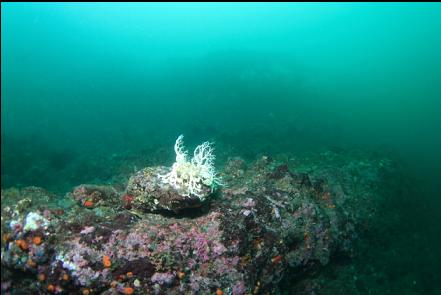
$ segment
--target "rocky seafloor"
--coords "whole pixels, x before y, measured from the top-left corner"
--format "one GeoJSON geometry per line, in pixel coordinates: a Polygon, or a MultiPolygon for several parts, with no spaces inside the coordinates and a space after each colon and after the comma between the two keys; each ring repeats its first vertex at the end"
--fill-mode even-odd
{"type": "Polygon", "coordinates": [[[224,184],[199,206],[192,204],[184,209],[175,206],[175,199],[166,198],[163,206],[152,207],[148,202],[141,202],[148,194],[139,194],[139,176],[144,174],[146,183],[154,182],[154,175],[141,172],[164,169],[156,166],[138,171],[123,183],[108,185],[81,184],[63,196],[35,187],[1,189],[1,224],[1,282],[2,294],[257,294],[320,294],[320,283],[315,275],[341,257],[351,258],[356,250],[355,243],[363,233],[373,227],[380,216],[381,208],[397,168],[387,157],[362,153],[343,156],[328,151],[312,159],[305,158],[292,162],[263,156],[250,164],[239,158],[229,159],[219,174],[224,184]]]}

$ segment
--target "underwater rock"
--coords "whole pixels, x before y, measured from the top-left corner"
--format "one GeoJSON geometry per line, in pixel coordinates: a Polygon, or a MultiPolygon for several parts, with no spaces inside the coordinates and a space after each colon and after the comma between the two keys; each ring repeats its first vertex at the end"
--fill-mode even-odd
{"type": "Polygon", "coordinates": [[[32,199],[32,206],[2,205],[2,285],[5,289],[30,293],[51,293],[158,294],[256,294],[275,293],[281,281],[290,278],[290,284],[298,290],[335,255],[351,257],[356,236],[378,218],[375,213],[382,200],[377,191],[372,189],[372,180],[379,187],[386,185],[381,177],[352,178],[352,170],[357,169],[359,175],[385,175],[388,167],[374,163],[377,159],[364,159],[373,165],[354,166],[357,161],[348,160],[335,166],[317,163],[313,172],[306,173],[265,157],[245,166],[243,161],[235,158],[225,165],[222,175],[226,185],[219,191],[219,196],[211,199],[209,209],[192,216],[182,215],[181,209],[198,207],[203,205],[199,198],[184,197],[159,179],[158,175],[169,172],[166,167],[150,167],[137,172],[129,178],[126,191],[116,191],[113,187],[84,185],[75,188],[67,197],[78,201],[60,211],[40,197],[44,193],[41,189],[2,190],[2,197],[12,195],[17,205],[21,200],[32,199]],[[29,216],[38,221],[39,226],[24,227],[29,216]],[[93,209],[84,206],[86,201],[96,202],[93,209]],[[156,214],[163,209],[171,210],[170,214],[156,214]]]}
{"type": "Polygon", "coordinates": [[[69,194],[71,198],[80,204],[86,207],[91,208],[96,206],[105,205],[109,206],[118,204],[118,193],[113,187],[109,186],[102,186],[86,184],[82,184],[74,188],[72,192],[69,194]]]}
{"type": "MultiPolygon", "coordinates": [[[[187,197],[183,195],[168,183],[164,183],[159,176],[168,173],[170,169],[165,167],[160,166],[158,167],[149,167],[139,171],[136,173],[129,179],[126,191],[127,195],[132,197],[131,204],[132,207],[141,211],[152,212],[160,210],[170,210],[176,212],[178,212],[183,209],[202,207],[203,201],[199,197],[191,195],[187,197]]],[[[208,195],[211,194],[211,188],[207,186],[201,186],[204,195],[208,195]]]]}
{"type": "Polygon", "coordinates": [[[285,176],[286,175],[291,175],[288,165],[286,163],[278,166],[267,176],[272,179],[279,179],[285,176]]]}

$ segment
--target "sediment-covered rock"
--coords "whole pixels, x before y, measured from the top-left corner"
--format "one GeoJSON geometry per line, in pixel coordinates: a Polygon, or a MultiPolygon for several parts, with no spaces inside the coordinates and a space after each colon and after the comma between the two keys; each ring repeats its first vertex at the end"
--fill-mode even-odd
{"type": "MultiPolygon", "coordinates": [[[[201,207],[203,203],[200,197],[192,195],[185,196],[169,184],[163,182],[159,175],[163,175],[168,173],[170,169],[165,167],[148,167],[137,172],[129,179],[126,191],[127,195],[126,198],[132,198],[131,203],[131,207],[147,212],[152,212],[160,210],[170,210],[177,213],[184,209],[201,207]]],[[[204,191],[204,195],[211,195],[211,188],[207,186],[200,186],[204,191]]]]}
{"type": "Polygon", "coordinates": [[[118,192],[113,187],[109,186],[97,185],[92,185],[84,184],[78,186],[74,188],[72,192],[69,194],[71,198],[80,204],[86,207],[105,206],[109,207],[111,206],[115,206],[119,204],[118,197],[118,192]]]}
{"type": "Polygon", "coordinates": [[[352,255],[354,239],[374,221],[382,198],[377,188],[385,186],[384,176],[391,172],[390,161],[377,157],[344,157],[324,155],[313,163],[298,163],[293,167],[265,156],[249,165],[237,157],[226,164],[222,176],[225,186],[203,206],[180,195],[159,181],[157,175],[167,173],[167,167],[152,167],[141,170],[130,178],[126,191],[117,192],[112,187],[83,185],[76,188],[63,199],[57,198],[41,189],[2,190],[2,291],[18,290],[31,293],[136,294],[246,294],[276,293],[279,282],[285,277],[293,277],[292,285],[298,285],[311,273],[328,264],[333,255],[352,255]]]}

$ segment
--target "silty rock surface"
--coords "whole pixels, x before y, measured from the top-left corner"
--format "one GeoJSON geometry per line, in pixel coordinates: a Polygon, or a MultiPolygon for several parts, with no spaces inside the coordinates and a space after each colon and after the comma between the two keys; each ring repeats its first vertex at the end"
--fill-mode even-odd
{"type": "Polygon", "coordinates": [[[385,186],[384,177],[394,172],[387,159],[358,155],[358,158],[318,159],[313,165],[309,163],[291,168],[286,164],[264,157],[249,165],[239,158],[233,159],[226,164],[222,174],[226,186],[202,203],[194,204],[158,181],[157,174],[167,172],[167,168],[157,167],[143,169],[130,178],[126,191],[117,192],[113,187],[83,185],[76,188],[63,199],[38,188],[12,189],[2,190],[2,292],[15,291],[65,294],[82,292],[92,294],[212,294],[220,290],[225,294],[252,294],[277,293],[279,284],[283,278],[292,277],[292,285],[300,286],[303,280],[329,263],[334,254],[352,256],[353,242],[359,233],[368,229],[375,220],[377,209],[382,199],[378,189],[385,186]]]}
{"type": "MultiPolygon", "coordinates": [[[[131,205],[136,209],[147,212],[153,212],[161,210],[170,210],[177,213],[184,209],[201,207],[203,203],[199,197],[191,195],[186,197],[170,185],[163,182],[159,175],[164,175],[169,172],[169,168],[160,166],[161,167],[148,167],[137,172],[129,179],[126,191],[128,198],[132,198],[131,205]]],[[[211,188],[207,186],[202,185],[204,195],[208,196],[211,192],[211,188]]]]}

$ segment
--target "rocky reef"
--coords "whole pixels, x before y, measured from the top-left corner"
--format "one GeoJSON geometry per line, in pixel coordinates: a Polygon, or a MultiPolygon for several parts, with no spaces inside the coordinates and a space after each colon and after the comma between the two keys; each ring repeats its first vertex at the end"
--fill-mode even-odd
{"type": "Polygon", "coordinates": [[[125,189],[118,185],[80,185],[64,196],[59,196],[36,187],[2,190],[1,247],[1,293],[46,294],[272,294],[281,293],[280,282],[290,280],[289,284],[297,293],[311,294],[321,286],[309,283],[310,277],[337,257],[351,257],[354,251],[354,242],[360,233],[369,229],[378,217],[378,210],[385,196],[381,192],[395,168],[388,158],[359,153],[351,156],[327,152],[316,156],[314,161],[310,158],[282,161],[263,156],[250,164],[239,158],[231,158],[221,171],[223,186],[202,202],[199,198],[183,197],[169,187],[158,184],[157,176],[165,167],[148,167],[127,178],[125,189]]]}

